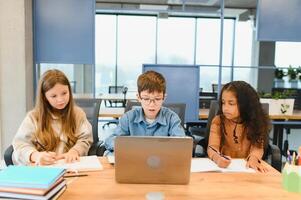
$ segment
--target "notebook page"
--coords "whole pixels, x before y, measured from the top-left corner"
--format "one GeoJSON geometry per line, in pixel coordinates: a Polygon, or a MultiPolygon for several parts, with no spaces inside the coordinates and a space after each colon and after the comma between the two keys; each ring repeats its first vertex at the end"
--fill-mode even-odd
{"type": "Polygon", "coordinates": [[[216,171],[220,171],[220,168],[211,160],[207,158],[196,158],[191,160],[191,172],[207,172],[216,171]]]}
{"type": "Polygon", "coordinates": [[[65,159],[59,160],[54,164],[49,166],[53,167],[55,167],[64,168],[68,170],[66,171],[77,171],[81,172],[86,171],[98,171],[103,169],[103,167],[99,160],[97,156],[82,156],[84,157],[80,157],[80,161],[78,161],[71,163],[67,163],[63,160],[65,159]]]}

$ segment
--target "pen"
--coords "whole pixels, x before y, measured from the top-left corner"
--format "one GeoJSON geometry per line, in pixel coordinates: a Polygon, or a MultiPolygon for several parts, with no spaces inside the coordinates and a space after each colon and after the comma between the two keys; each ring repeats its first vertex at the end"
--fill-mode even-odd
{"type": "Polygon", "coordinates": [[[295,165],[295,163],[296,155],[294,151],[293,154],[293,155],[291,164],[294,165],[295,165]]]}
{"type": "Polygon", "coordinates": [[[46,151],[46,148],[37,140],[36,139],[36,143],[39,147],[40,145],[40,148],[44,151],[46,151]]]}
{"type": "Polygon", "coordinates": [[[62,177],[66,178],[73,177],[79,177],[88,176],[88,174],[66,174],[62,177]]]}
{"type": "Polygon", "coordinates": [[[228,160],[230,160],[230,159],[221,153],[219,152],[215,149],[209,145],[208,146],[209,148],[218,154],[222,157],[228,160]]]}
{"type": "Polygon", "coordinates": [[[300,167],[301,163],[301,145],[298,150],[298,156],[299,154],[298,160],[298,164],[300,167]]]}
{"type": "Polygon", "coordinates": [[[291,151],[287,150],[287,160],[290,165],[291,163],[291,157],[290,152],[291,151]]]}

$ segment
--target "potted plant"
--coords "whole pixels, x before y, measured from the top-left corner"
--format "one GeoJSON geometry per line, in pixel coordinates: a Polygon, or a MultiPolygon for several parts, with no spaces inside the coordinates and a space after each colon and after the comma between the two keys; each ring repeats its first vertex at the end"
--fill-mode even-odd
{"type": "Polygon", "coordinates": [[[291,83],[291,88],[297,88],[298,86],[297,76],[298,72],[297,74],[297,69],[294,68],[290,65],[288,69],[287,74],[289,78],[289,82],[291,83]]]}
{"type": "Polygon", "coordinates": [[[260,95],[260,102],[263,103],[268,103],[269,105],[269,115],[292,115],[294,106],[294,103],[295,99],[290,97],[293,95],[291,90],[285,90],[281,92],[279,91],[272,93],[274,94],[268,93],[264,93],[260,95]]]}
{"type": "Polygon", "coordinates": [[[283,69],[279,68],[276,68],[274,73],[275,77],[274,82],[274,87],[277,88],[283,88],[284,86],[284,82],[283,78],[285,75],[283,69]]]}

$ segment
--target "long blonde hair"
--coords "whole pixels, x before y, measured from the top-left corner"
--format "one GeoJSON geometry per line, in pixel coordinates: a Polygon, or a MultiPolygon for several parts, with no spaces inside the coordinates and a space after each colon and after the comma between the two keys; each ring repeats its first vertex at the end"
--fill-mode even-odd
{"type": "Polygon", "coordinates": [[[67,78],[64,73],[56,69],[52,69],[45,72],[42,76],[39,82],[37,94],[36,104],[34,110],[34,116],[36,117],[38,125],[37,130],[32,139],[33,143],[39,151],[43,150],[50,151],[55,151],[60,141],[60,139],[54,131],[52,127],[53,116],[57,117],[61,122],[61,127],[62,133],[67,137],[67,142],[65,151],[67,151],[76,143],[77,139],[75,136],[76,126],[76,121],[74,111],[74,102],[73,98],[70,84],[67,78]],[[60,84],[68,86],[69,94],[69,101],[65,108],[58,113],[54,112],[54,108],[50,104],[47,99],[45,95],[46,92],[54,87],[56,84],[60,84]],[[43,145],[43,147],[40,146],[43,145]]]}

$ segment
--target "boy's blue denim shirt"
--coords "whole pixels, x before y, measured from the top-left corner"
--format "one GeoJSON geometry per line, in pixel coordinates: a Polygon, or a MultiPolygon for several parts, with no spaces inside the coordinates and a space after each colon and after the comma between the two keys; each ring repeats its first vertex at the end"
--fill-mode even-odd
{"type": "Polygon", "coordinates": [[[168,108],[162,107],[159,112],[157,117],[154,122],[150,124],[146,122],[143,111],[142,107],[137,107],[125,113],[120,119],[118,125],[114,131],[105,141],[105,146],[106,150],[105,155],[107,155],[114,151],[114,142],[116,136],[185,136],[185,131],[181,125],[181,121],[177,114],[168,108]]]}

